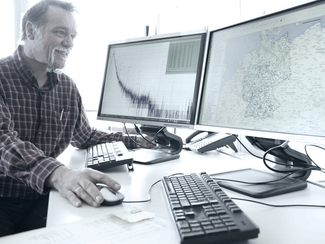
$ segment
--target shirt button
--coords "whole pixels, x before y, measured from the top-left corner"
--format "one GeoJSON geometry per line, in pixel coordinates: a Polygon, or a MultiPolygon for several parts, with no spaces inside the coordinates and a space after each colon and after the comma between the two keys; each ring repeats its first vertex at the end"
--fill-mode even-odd
{"type": "Polygon", "coordinates": [[[39,131],[38,134],[41,135],[42,135],[42,131],[39,131]]]}

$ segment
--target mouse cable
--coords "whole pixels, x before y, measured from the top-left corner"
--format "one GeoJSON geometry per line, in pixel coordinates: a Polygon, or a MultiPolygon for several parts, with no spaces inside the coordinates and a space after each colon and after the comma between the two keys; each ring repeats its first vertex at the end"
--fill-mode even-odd
{"type": "Polygon", "coordinates": [[[250,202],[267,206],[272,207],[281,207],[279,208],[286,207],[308,207],[321,208],[325,208],[325,205],[318,205],[300,204],[271,204],[259,201],[248,199],[233,197],[230,198],[233,200],[245,201],[250,202]]]}
{"type": "Polygon", "coordinates": [[[144,200],[140,200],[132,201],[123,200],[123,203],[141,203],[150,202],[151,200],[151,193],[150,195],[151,190],[153,187],[154,186],[160,182],[162,180],[157,180],[159,181],[154,182],[150,187],[148,190],[147,195],[148,193],[148,199],[144,200]]]}
{"type": "MultiPolygon", "coordinates": [[[[158,180],[152,184],[148,190],[147,195],[148,193],[148,198],[147,200],[143,200],[129,201],[123,200],[123,203],[141,203],[150,202],[151,200],[151,195],[150,193],[152,188],[161,181],[161,180],[162,179],[158,180]]],[[[183,173],[177,173],[173,174],[168,176],[168,177],[176,175],[183,175],[183,173]]]]}

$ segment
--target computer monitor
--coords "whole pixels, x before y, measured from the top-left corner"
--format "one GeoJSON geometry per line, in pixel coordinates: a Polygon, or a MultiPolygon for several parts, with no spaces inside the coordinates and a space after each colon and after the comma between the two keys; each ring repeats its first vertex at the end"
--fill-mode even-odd
{"type": "Polygon", "coordinates": [[[325,34],[325,1],[315,1],[265,16],[222,28],[210,31],[208,39],[208,50],[199,108],[195,129],[216,132],[222,132],[249,136],[264,145],[277,144],[277,140],[286,140],[317,144],[325,144],[325,34]]]}
{"type": "Polygon", "coordinates": [[[207,29],[189,32],[152,36],[110,43],[108,47],[106,65],[97,117],[98,119],[125,123],[142,124],[141,131],[156,138],[159,147],[154,150],[137,150],[134,154],[134,163],[155,163],[179,157],[179,153],[182,149],[182,139],[167,131],[166,127],[183,128],[194,128],[195,115],[206,43],[207,29]]]}

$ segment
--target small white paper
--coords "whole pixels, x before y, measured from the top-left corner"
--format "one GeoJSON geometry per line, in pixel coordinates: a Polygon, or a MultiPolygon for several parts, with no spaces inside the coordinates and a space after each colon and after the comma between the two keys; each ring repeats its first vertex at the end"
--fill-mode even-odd
{"type": "Polygon", "coordinates": [[[151,219],[155,217],[155,214],[153,213],[147,212],[140,209],[134,208],[130,209],[124,209],[124,210],[113,213],[112,214],[117,217],[130,223],[133,223],[141,221],[147,219],[151,219]]]}

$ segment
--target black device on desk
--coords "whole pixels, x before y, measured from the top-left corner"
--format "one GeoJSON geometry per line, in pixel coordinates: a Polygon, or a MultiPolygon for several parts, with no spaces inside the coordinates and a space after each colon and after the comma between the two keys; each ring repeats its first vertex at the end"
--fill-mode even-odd
{"type": "Polygon", "coordinates": [[[291,177],[283,178],[283,175],[277,174],[273,172],[268,171],[264,171],[248,168],[249,169],[244,169],[214,174],[213,177],[219,185],[228,189],[251,197],[258,198],[262,198],[274,196],[292,192],[302,190],[307,187],[307,182],[304,180],[292,178],[291,177]],[[241,181],[244,183],[238,182],[234,182],[232,180],[241,181]],[[258,184],[254,184],[255,181],[258,184]],[[264,184],[260,184],[264,182],[264,184]]]}
{"type": "Polygon", "coordinates": [[[163,177],[162,181],[169,205],[169,209],[171,212],[182,244],[228,243],[237,241],[241,241],[257,237],[259,233],[259,229],[247,216],[226,194],[213,180],[207,173],[194,173],[187,175],[163,177]]]}
{"type": "Polygon", "coordinates": [[[122,165],[127,165],[129,171],[133,171],[133,159],[132,155],[128,150],[122,141],[118,141],[116,142],[108,142],[95,145],[87,148],[86,165],[86,167],[102,171],[106,170],[110,168],[122,165]]]}

